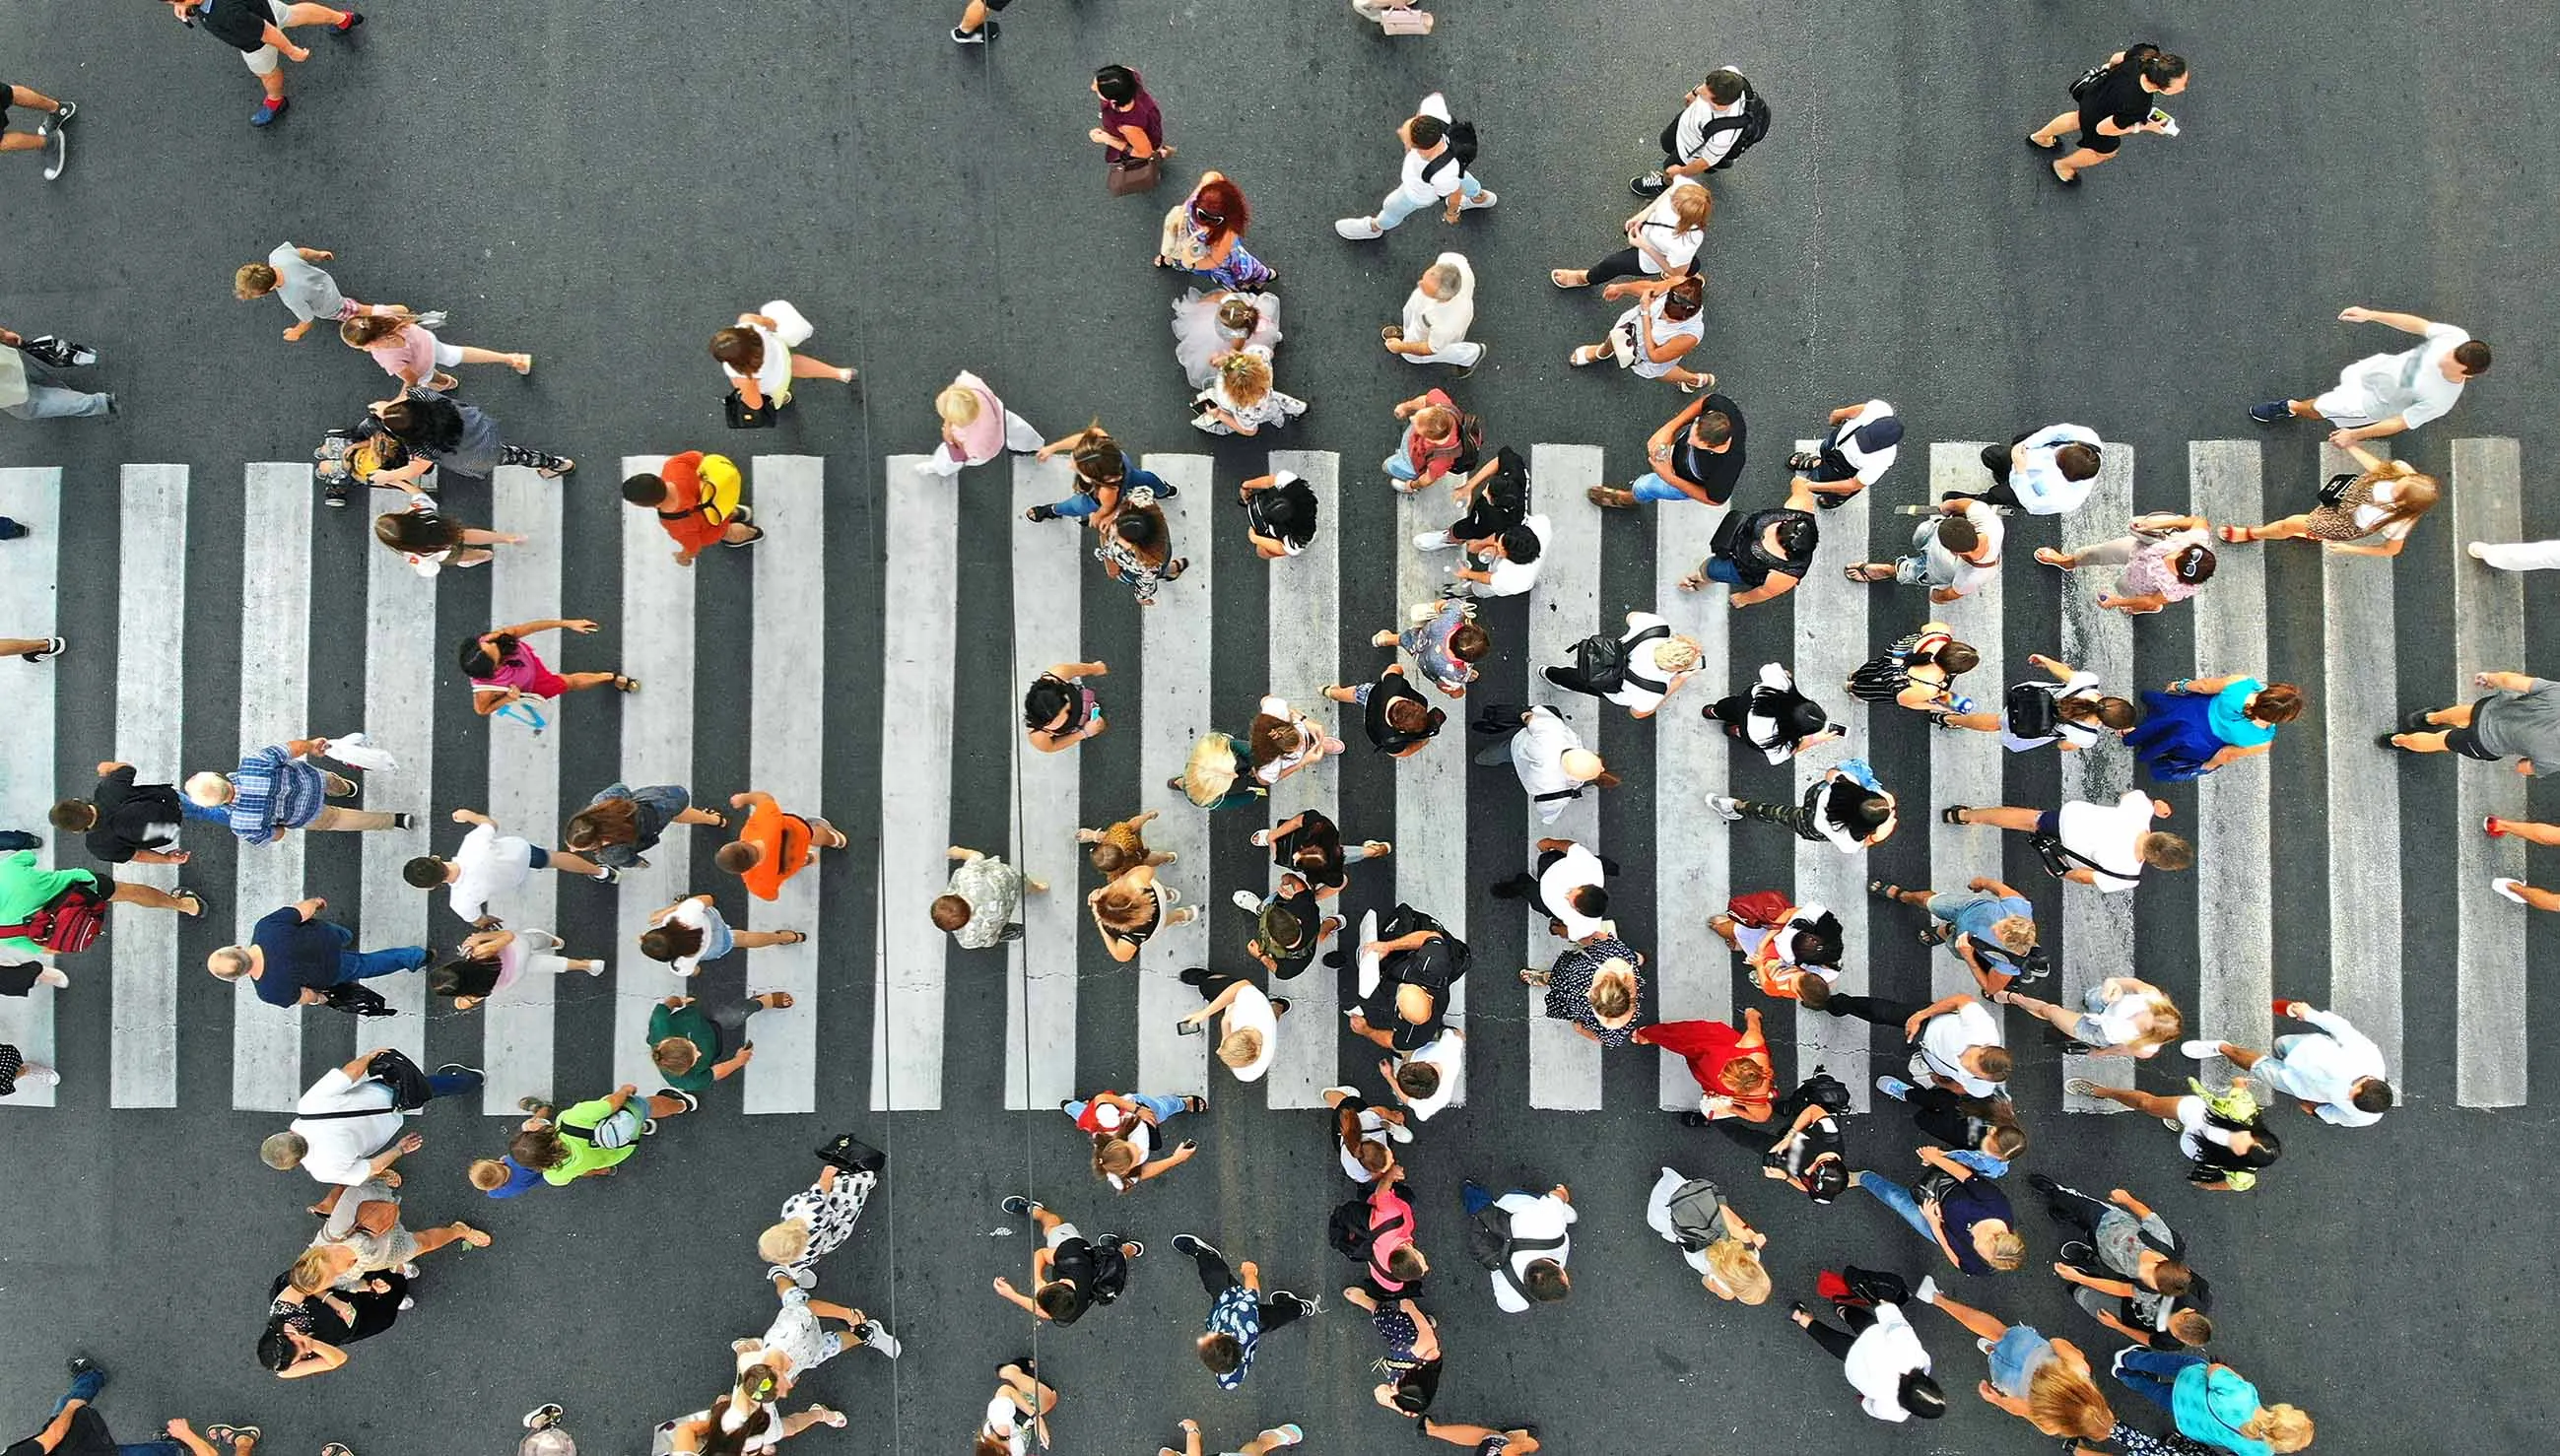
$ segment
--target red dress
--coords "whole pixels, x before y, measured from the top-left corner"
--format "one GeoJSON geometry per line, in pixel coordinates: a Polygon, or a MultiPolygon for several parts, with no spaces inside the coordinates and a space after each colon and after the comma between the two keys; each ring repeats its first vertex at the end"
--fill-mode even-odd
{"type": "Polygon", "coordinates": [[[1729,1063],[1739,1059],[1758,1060],[1768,1066],[1765,1048],[1740,1049],[1743,1033],[1722,1022],[1698,1020],[1655,1024],[1644,1030],[1646,1042],[1682,1057],[1704,1093],[1740,1102],[1766,1104],[1774,1100],[1769,1085],[1751,1094],[1734,1092],[1723,1083],[1722,1072],[1729,1063]]]}

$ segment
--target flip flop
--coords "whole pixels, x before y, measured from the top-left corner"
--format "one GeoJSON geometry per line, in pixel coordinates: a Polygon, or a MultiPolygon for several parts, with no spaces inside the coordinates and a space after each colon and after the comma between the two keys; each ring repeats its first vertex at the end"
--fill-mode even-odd
{"type": "Polygon", "coordinates": [[[201,917],[205,911],[206,905],[200,893],[182,886],[172,891],[173,897],[184,899],[194,905],[194,909],[181,909],[180,913],[189,917],[201,917]]]}
{"type": "Polygon", "coordinates": [[[542,478],[557,479],[572,472],[576,467],[573,459],[563,457],[561,464],[556,467],[540,467],[537,472],[542,478]]]}
{"type": "Polygon", "coordinates": [[[534,367],[534,357],[530,353],[513,355],[509,361],[511,368],[521,377],[530,375],[534,367]]]}
{"type": "Polygon", "coordinates": [[[628,694],[639,691],[642,683],[637,679],[618,673],[613,676],[611,685],[617,692],[628,694]]]}
{"type": "Polygon", "coordinates": [[[787,1010],[796,1005],[796,1001],[792,994],[786,991],[777,991],[764,994],[778,998],[779,1005],[767,1006],[767,1010],[787,1010]]]}
{"type": "Polygon", "coordinates": [[[1940,822],[1950,825],[1966,825],[1970,822],[1962,817],[1969,807],[1964,805],[1949,805],[1941,811],[1940,822]]]}
{"type": "Polygon", "coordinates": [[[1558,268],[1550,271],[1550,280],[1553,285],[1561,289],[1571,289],[1587,286],[1588,282],[1587,274],[1579,282],[1566,282],[1565,278],[1567,274],[1576,270],[1558,268]]]}
{"type": "Polygon", "coordinates": [[[262,1438],[263,1433],[261,1428],[252,1424],[237,1426],[226,1424],[215,1424],[207,1427],[205,1434],[208,1439],[220,1442],[233,1442],[243,1440],[253,1443],[262,1438]]]}
{"type": "Polygon", "coordinates": [[[788,938],[777,943],[783,944],[799,944],[807,942],[809,938],[805,932],[794,929],[776,932],[788,938]]]}
{"type": "Polygon", "coordinates": [[[2216,529],[2216,534],[2223,542],[2235,544],[2244,544],[2260,540],[2252,528],[2236,525],[2225,525],[2216,529]]]}
{"type": "Polygon", "coordinates": [[[2041,564],[2058,568],[2069,569],[2063,565],[2069,554],[2052,547],[2037,547],[2033,554],[2034,560],[2041,564]]]}
{"type": "Polygon", "coordinates": [[[750,535],[743,539],[731,541],[723,538],[720,544],[727,548],[737,549],[749,547],[764,539],[765,533],[760,527],[749,526],[750,535]]]}

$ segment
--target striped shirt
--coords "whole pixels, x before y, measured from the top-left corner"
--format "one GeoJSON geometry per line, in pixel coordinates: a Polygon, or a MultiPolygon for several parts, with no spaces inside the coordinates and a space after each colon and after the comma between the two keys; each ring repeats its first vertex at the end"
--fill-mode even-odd
{"type": "Polygon", "coordinates": [[[1234,1370],[1214,1376],[1221,1389],[1232,1390],[1240,1386],[1250,1371],[1261,1328],[1257,1295],[1242,1283],[1231,1283],[1215,1300],[1204,1327],[1209,1334],[1230,1336],[1240,1348],[1240,1361],[1234,1370]]]}
{"type": "Polygon", "coordinates": [[[270,745],[243,756],[231,779],[235,789],[228,816],[231,829],[245,843],[257,846],[275,841],[277,828],[299,828],[316,820],[326,807],[327,779],[320,768],[289,755],[282,746],[270,745]]]}

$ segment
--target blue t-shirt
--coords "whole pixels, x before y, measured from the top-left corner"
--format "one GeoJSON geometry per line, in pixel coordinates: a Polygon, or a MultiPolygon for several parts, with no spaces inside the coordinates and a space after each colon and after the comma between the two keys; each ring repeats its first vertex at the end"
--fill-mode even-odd
{"type": "Polygon", "coordinates": [[[511,1157],[503,1155],[499,1161],[509,1170],[509,1182],[498,1189],[485,1191],[485,1196],[493,1201],[516,1198],[544,1181],[540,1171],[524,1167],[511,1157]]]}
{"type": "Polygon", "coordinates": [[[1998,946],[1994,928],[2000,920],[2014,916],[2032,919],[2033,911],[2030,902],[2023,897],[1983,895],[1975,898],[1958,911],[1952,922],[1956,930],[1966,936],[1998,946]]]}
{"type": "Polygon", "coordinates": [[[339,956],[346,944],[337,928],[324,920],[303,920],[298,909],[288,905],[255,921],[249,942],[264,954],[265,969],[254,983],[258,999],[271,1005],[287,1008],[296,1004],[303,989],[324,991],[338,981],[339,956]]]}
{"type": "Polygon", "coordinates": [[[2246,702],[2251,696],[2264,690],[2265,685],[2257,679],[2244,677],[2235,681],[2215,695],[2208,706],[2208,722],[2215,735],[2227,744],[2238,747],[2254,747],[2270,742],[2277,736],[2278,727],[2259,723],[2245,715],[2246,702]]]}

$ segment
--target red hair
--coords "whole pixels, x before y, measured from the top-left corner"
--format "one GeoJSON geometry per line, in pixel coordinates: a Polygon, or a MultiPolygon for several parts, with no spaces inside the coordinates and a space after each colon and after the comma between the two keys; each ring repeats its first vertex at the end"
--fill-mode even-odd
{"type": "Polygon", "coordinates": [[[1250,213],[1240,189],[1223,177],[1203,183],[1197,192],[1191,206],[1192,219],[1204,229],[1212,240],[1227,236],[1240,236],[1249,227],[1250,213]]]}

